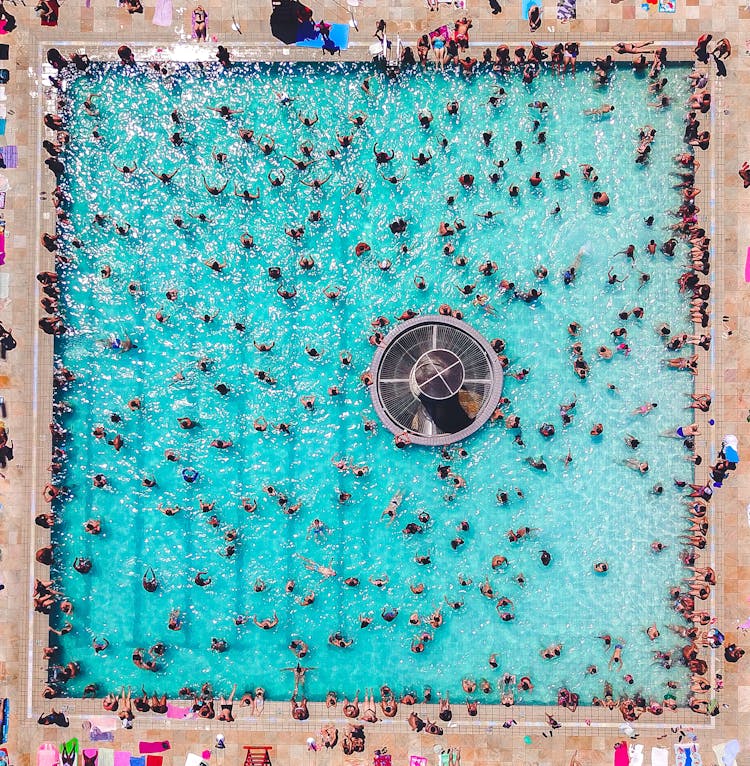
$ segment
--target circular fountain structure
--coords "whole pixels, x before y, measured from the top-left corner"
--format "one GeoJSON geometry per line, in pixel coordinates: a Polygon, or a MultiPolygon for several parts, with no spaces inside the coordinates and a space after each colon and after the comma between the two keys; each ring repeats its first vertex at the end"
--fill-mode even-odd
{"type": "Polygon", "coordinates": [[[445,445],[464,439],[479,429],[492,414],[501,395],[503,383],[503,371],[496,354],[486,339],[464,321],[440,315],[428,315],[411,319],[396,326],[376,350],[371,366],[373,381],[370,391],[375,409],[382,422],[394,434],[407,433],[412,443],[430,446],[445,445]]]}

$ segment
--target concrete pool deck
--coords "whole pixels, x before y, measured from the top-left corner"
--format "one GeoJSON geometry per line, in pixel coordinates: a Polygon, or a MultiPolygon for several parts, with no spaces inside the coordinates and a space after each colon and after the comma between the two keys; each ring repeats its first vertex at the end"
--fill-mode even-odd
{"type": "MultiPolygon", "coordinates": [[[[83,736],[79,724],[88,715],[104,713],[98,701],[58,700],[59,707],[71,716],[71,729],[42,728],[35,719],[50,706],[39,694],[45,674],[39,651],[46,643],[42,616],[32,614],[31,591],[36,568],[30,563],[34,535],[32,498],[39,501],[49,447],[48,419],[51,381],[46,374],[52,341],[36,330],[38,311],[34,273],[49,263],[37,243],[41,223],[54,218],[38,193],[51,188],[51,177],[41,171],[38,152],[42,136],[39,103],[40,52],[53,44],[66,53],[84,44],[93,58],[98,43],[107,43],[102,53],[111,59],[117,44],[128,43],[138,52],[142,47],[197,46],[188,41],[190,5],[180,15],[176,4],[174,26],[166,31],[152,25],[153,3],[147,3],[144,15],[131,16],[113,4],[92,7],[70,2],[62,5],[58,28],[41,27],[31,5],[7,5],[19,27],[2,41],[10,45],[6,143],[18,146],[19,168],[1,171],[11,181],[5,208],[7,257],[4,271],[10,275],[9,297],[0,299],[0,322],[12,328],[19,345],[0,366],[0,390],[8,406],[7,422],[17,455],[0,480],[0,580],[7,586],[0,594],[0,695],[11,698],[10,747],[12,764],[32,764],[38,743],[83,736]]],[[[618,4],[597,0],[579,0],[577,20],[563,25],[554,20],[554,5],[546,4],[543,26],[533,37],[541,42],[573,39],[595,43],[583,46],[583,59],[620,40],[669,40],[671,58],[689,58],[697,36],[708,31],[717,39],[728,35],[734,47],[727,79],[712,81],[713,109],[712,143],[700,177],[702,221],[714,217],[712,276],[714,281],[713,368],[702,370],[697,389],[714,391],[714,430],[703,417],[698,452],[712,459],[725,432],[739,436],[741,458],[750,455],[749,393],[744,386],[750,367],[750,304],[743,278],[745,251],[750,241],[750,190],[744,190],[736,170],[750,155],[750,109],[742,98],[750,82],[750,58],[744,49],[750,32],[750,11],[738,3],[679,0],[674,15],[645,10],[628,0],[618,4]]],[[[249,719],[244,709],[236,708],[237,723],[168,720],[151,714],[137,716],[132,732],[118,730],[112,747],[137,752],[137,741],[169,739],[173,748],[164,755],[167,766],[183,764],[185,753],[212,747],[216,732],[225,734],[226,750],[213,750],[212,763],[242,763],[243,745],[272,744],[274,764],[370,764],[376,748],[387,746],[395,764],[408,762],[408,754],[421,754],[436,764],[435,747],[460,747],[463,763],[568,764],[575,750],[582,766],[611,763],[620,713],[582,707],[573,714],[558,708],[548,709],[564,726],[546,739],[541,708],[481,708],[477,719],[470,719],[462,705],[455,704],[453,723],[441,738],[409,732],[404,716],[367,726],[366,753],[345,758],[340,745],[331,751],[308,752],[305,741],[330,719],[342,730],[345,722],[339,706],[331,717],[321,704],[311,705],[311,718],[302,724],[290,720],[288,703],[268,703],[262,719],[249,719]],[[508,730],[500,725],[510,717],[520,724],[508,730]]],[[[728,638],[747,648],[746,635],[735,629],[750,613],[750,536],[745,509],[750,499],[750,478],[744,460],[714,501],[713,553],[720,582],[713,611],[728,638]]],[[[722,714],[713,720],[683,712],[659,718],[649,716],[635,725],[648,755],[651,745],[670,746],[676,739],[669,726],[695,726],[705,763],[712,763],[711,745],[737,736],[743,747],[738,764],[750,763],[750,658],[734,666],[717,661],[716,671],[724,674],[726,685],[718,696],[722,714]]],[[[431,14],[423,2],[400,3],[363,0],[354,10],[361,31],[351,30],[350,58],[366,58],[377,18],[387,19],[389,32],[413,43],[420,34],[459,17],[452,5],[431,14]]],[[[204,3],[209,13],[209,34],[244,58],[267,58],[259,44],[270,40],[267,3],[204,3]],[[233,15],[244,34],[232,31],[233,15]]],[[[467,9],[474,20],[472,44],[529,41],[528,28],[517,1],[503,6],[503,14],[493,17],[485,0],[467,9]]],[[[350,18],[345,2],[315,3],[315,17],[344,24],[350,18]]],[[[419,714],[437,720],[437,706],[418,705],[419,714]]],[[[289,58],[320,57],[324,54],[292,49],[289,58]]],[[[216,47],[209,43],[205,56],[212,58],[216,47]]],[[[274,56],[286,56],[278,43],[274,56]]]]}

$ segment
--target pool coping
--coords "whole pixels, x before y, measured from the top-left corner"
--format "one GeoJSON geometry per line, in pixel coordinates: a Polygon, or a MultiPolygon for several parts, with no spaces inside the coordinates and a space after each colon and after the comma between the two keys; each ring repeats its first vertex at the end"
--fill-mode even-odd
{"type": "MultiPolygon", "coordinates": [[[[36,331],[33,344],[34,392],[33,431],[36,436],[32,457],[30,488],[30,515],[35,515],[38,502],[38,489],[43,482],[38,481],[41,461],[39,450],[46,446],[51,455],[51,438],[49,432],[40,421],[40,405],[51,403],[53,394],[51,375],[45,377],[44,372],[52,369],[54,343],[52,337],[36,331]]],[[[108,52],[110,61],[117,61],[116,50],[122,41],[105,42],[81,40],[68,42],[37,39],[37,61],[40,68],[36,114],[32,121],[36,135],[37,156],[34,161],[37,167],[35,195],[36,207],[34,238],[37,242],[43,227],[42,221],[45,213],[54,213],[52,206],[39,200],[39,192],[43,185],[41,138],[45,136],[41,119],[44,97],[51,93],[44,84],[44,52],[48,47],[85,48],[87,53],[103,50],[108,52]]],[[[47,575],[45,569],[35,563],[33,553],[38,544],[47,544],[49,536],[47,532],[35,526],[29,543],[29,589],[27,597],[29,619],[24,631],[28,648],[26,696],[26,719],[33,719],[33,686],[46,679],[46,670],[37,664],[39,649],[46,644],[44,620],[36,620],[31,599],[34,577],[47,575]]],[[[508,718],[501,713],[510,711],[520,727],[548,729],[541,713],[550,706],[530,705],[516,705],[511,708],[504,708],[500,705],[480,705],[480,720],[469,718],[463,709],[457,714],[458,706],[454,706],[454,720],[450,728],[459,732],[498,727],[508,718]],[[483,711],[489,709],[492,718],[489,722],[485,719],[483,711]]],[[[594,728],[615,728],[622,722],[616,709],[613,716],[618,718],[614,721],[600,720],[611,713],[603,708],[581,707],[574,713],[555,706],[555,717],[567,727],[594,728]]],[[[283,44],[263,45],[260,41],[226,46],[232,51],[273,53],[270,58],[264,58],[263,62],[276,62],[283,61],[320,63],[320,59],[311,58],[309,49],[294,49],[289,54],[285,53],[283,44]]],[[[638,722],[638,729],[661,728],[671,725],[691,726],[696,729],[715,729],[717,720],[693,714],[688,708],[679,708],[677,712],[667,711],[652,723],[638,722]]],[[[102,713],[101,699],[85,700],[81,698],[66,697],[59,699],[61,709],[70,708],[69,713],[74,719],[102,713]]],[[[288,718],[287,702],[269,702],[266,708],[268,715],[253,725],[251,721],[241,719],[242,726],[249,729],[275,730],[268,722],[275,723],[274,714],[288,718]]],[[[130,43],[138,59],[142,53],[154,53],[154,60],[172,61],[167,54],[168,46],[130,43]]],[[[338,715],[333,717],[328,714],[322,702],[310,703],[310,723],[332,720],[343,723],[347,720],[338,715]]],[[[592,55],[603,55],[611,50],[610,46],[597,41],[582,41],[580,46],[589,49],[592,55]]],[[[669,46],[671,52],[677,46],[687,54],[692,54],[693,42],[663,40],[654,43],[669,46]]],[[[714,129],[721,119],[715,99],[711,110],[712,136],[723,136],[723,131],[714,129]]],[[[716,378],[717,371],[712,363],[710,377],[707,373],[708,365],[702,365],[694,384],[716,378]]],[[[160,726],[179,728],[182,723],[149,714],[139,714],[160,722],[160,726]]],[[[409,731],[406,721],[385,720],[380,722],[398,731],[409,731]]],[[[712,140],[711,148],[700,157],[711,156],[710,167],[713,175],[716,171],[714,154],[718,143],[712,140]]],[[[719,548],[716,542],[718,535],[711,534],[711,565],[715,563],[719,548]]],[[[36,247],[35,274],[42,270],[42,259],[46,254],[36,247]]],[[[712,197],[712,212],[718,207],[722,188],[712,183],[716,196],[712,197]]],[[[704,179],[710,165],[705,162],[695,180],[705,188],[704,179]]],[[[717,607],[715,613],[720,614],[722,604],[719,599],[720,589],[713,589],[711,598],[717,607]]],[[[706,427],[708,418],[701,413],[697,419],[704,434],[712,432],[706,427]]],[[[712,461],[718,452],[717,439],[715,437],[709,445],[712,461]]],[[[712,652],[711,659],[711,674],[722,664],[712,652]]],[[[432,719],[437,717],[437,703],[426,705],[432,719]]],[[[712,238],[714,249],[711,262],[716,263],[719,240],[712,238]]],[[[722,291],[712,292],[711,306],[716,306],[722,291]]],[[[186,719],[185,728],[193,728],[196,720],[206,723],[204,719],[186,719]]],[[[501,43],[474,42],[471,46],[477,48],[501,43]]],[[[345,57],[345,61],[370,62],[370,58],[353,58],[345,57]]],[[[278,723],[279,730],[285,730],[296,722],[278,723]]],[[[672,57],[673,61],[692,62],[692,55],[687,55],[684,59],[672,57]]],[[[504,44],[526,45],[527,41],[514,42],[507,39],[504,44]]],[[[40,298],[39,284],[34,284],[36,301],[40,298]]],[[[200,51],[211,53],[213,46],[208,45],[200,51]]],[[[184,46],[170,38],[171,47],[184,46]]],[[[366,50],[369,46],[356,43],[355,48],[366,50]]],[[[227,728],[234,726],[219,722],[220,727],[227,728]]],[[[213,56],[205,56],[200,60],[213,60],[213,56]]],[[[712,76],[711,89],[715,84],[716,78],[712,76]]],[[[715,336],[719,328],[711,326],[715,336]]],[[[195,49],[197,43],[186,43],[195,49]]],[[[331,59],[324,59],[322,63],[331,63],[331,59]]],[[[716,273],[712,268],[712,283],[716,273]]],[[[712,531],[717,519],[712,519],[712,531]]],[[[247,58],[251,63],[258,58],[247,58]]],[[[712,232],[716,227],[714,219],[712,232]]]]}

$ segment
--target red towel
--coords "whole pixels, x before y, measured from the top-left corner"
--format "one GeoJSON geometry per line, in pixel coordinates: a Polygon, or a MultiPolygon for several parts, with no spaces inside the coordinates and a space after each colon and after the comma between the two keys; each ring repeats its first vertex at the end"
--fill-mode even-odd
{"type": "Polygon", "coordinates": [[[159,755],[148,755],[146,758],[146,766],[162,766],[163,762],[163,756],[159,755]]]}
{"type": "Polygon", "coordinates": [[[170,745],[169,741],[150,742],[142,741],[139,744],[139,753],[143,754],[154,753],[160,753],[170,749],[170,745]]]}

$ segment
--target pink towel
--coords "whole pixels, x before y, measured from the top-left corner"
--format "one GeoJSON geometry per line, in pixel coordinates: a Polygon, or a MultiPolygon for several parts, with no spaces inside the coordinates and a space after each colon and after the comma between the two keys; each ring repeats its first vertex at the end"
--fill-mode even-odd
{"type": "Polygon", "coordinates": [[[143,754],[154,753],[160,753],[170,749],[170,743],[167,741],[150,742],[142,741],[139,744],[139,753],[143,754]]]}
{"type": "Polygon", "coordinates": [[[614,758],[614,766],[629,766],[630,760],[629,761],[628,747],[626,741],[615,743],[614,758]]]}
{"type": "Polygon", "coordinates": [[[175,705],[168,703],[166,717],[173,719],[183,719],[193,717],[193,712],[191,707],[187,707],[175,705]]]}
{"type": "Polygon", "coordinates": [[[37,752],[37,758],[36,760],[37,766],[56,766],[59,762],[59,751],[57,746],[51,743],[46,742],[39,745],[37,752]]]}
{"type": "Polygon", "coordinates": [[[130,752],[124,751],[115,751],[114,758],[114,766],[130,766],[130,752]]]}

